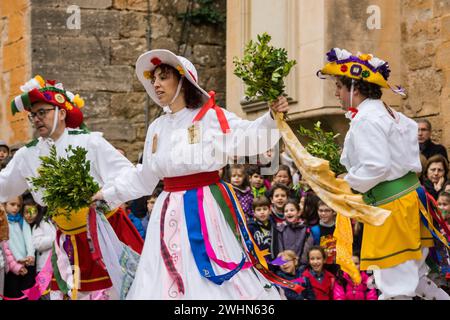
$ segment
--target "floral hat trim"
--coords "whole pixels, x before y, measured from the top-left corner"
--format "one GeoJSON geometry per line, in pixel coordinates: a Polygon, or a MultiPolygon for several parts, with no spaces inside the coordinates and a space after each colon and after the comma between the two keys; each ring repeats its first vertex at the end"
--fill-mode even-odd
{"type": "Polygon", "coordinates": [[[396,93],[401,95],[406,96],[405,90],[400,86],[393,87],[387,83],[391,71],[388,62],[380,59],[371,54],[360,54],[354,55],[345,49],[333,48],[326,54],[328,63],[323,68],[316,73],[321,79],[325,75],[330,75],[345,76],[351,78],[365,81],[376,84],[384,88],[389,88],[396,93]]]}

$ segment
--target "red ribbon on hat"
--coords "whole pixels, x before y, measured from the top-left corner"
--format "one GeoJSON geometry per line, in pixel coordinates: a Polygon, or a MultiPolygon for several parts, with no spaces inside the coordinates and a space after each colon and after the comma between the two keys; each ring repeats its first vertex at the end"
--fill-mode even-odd
{"type": "Polygon", "coordinates": [[[213,91],[209,91],[208,93],[210,97],[208,101],[203,105],[201,109],[198,113],[193,120],[193,122],[200,121],[208,111],[211,108],[215,110],[217,117],[223,133],[227,133],[231,131],[229,125],[222,108],[216,105],[215,98],[215,92],[213,91]]]}

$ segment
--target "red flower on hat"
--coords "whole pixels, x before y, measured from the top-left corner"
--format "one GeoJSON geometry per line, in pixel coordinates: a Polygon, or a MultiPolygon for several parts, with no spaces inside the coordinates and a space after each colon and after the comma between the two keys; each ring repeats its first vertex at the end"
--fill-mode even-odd
{"type": "Polygon", "coordinates": [[[155,57],[151,59],[151,63],[156,66],[160,65],[162,63],[160,59],[156,57],[155,57]]]}
{"type": "Polygon", "coordinates": [[[340,69],[341,69],[341,72],[347,72],[348,68],[346,65],[342,65],[340,69]]]}

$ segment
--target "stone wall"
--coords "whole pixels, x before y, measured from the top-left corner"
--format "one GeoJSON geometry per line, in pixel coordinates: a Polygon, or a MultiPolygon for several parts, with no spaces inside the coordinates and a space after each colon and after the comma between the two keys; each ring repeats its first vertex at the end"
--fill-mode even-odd
{"type": "Polygon", "coordinates": [[[427,118],[433,124],[433,140],[438,141],[450,149],[450,27],[450,0],[402,0],[402,22],[401,26],[402,36],[402,67],[403,83],[408,89],[409,95],[402,105],[404,113],[413,118],[427,118]]]}
{"type": "MultiPolygon", "coordinates": [[[[190,0],[100,0],[96,1],[80,0],[32,0],[31,11],[32,41],[32,73],[63,82],[67,89],[79,94],[87,101],[83,111],[89,129],[104,132],[106,139],[116,146],[125,150],[129,159],[134,162],[138,160],[138,154],[142,151],[147,127],[145,123],[151,123],[160,113],[161,109],[152,103],[148,98],[134,71],[135,62],[139,55],[150,49],[163,48],[185,56],[193,62],[198,69],[200,84],[205,90],[215,90],[219,101],[223,106],[225,94],[225,27],[210,25],[193,26],[177,16],[187,10],[190,0]],[[77,5],[80,9],[80,29],[70,29],[66,23],[73,13],[66,11],[70,5],[77,5]]],[[[217,8],[225,14],[225,0],[217,1],[217,8]]]]}

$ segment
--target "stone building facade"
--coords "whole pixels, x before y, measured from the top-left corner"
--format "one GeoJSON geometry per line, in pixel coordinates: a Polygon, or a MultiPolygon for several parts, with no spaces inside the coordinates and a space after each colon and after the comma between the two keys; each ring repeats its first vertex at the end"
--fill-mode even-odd
{"type": "Polygon", "coordinates": [[[320,80],[315,75],[325,62],[325,53],[333,47],[345,48],[355,53],[359,51],[371,53],[389,62],[392,71],[389,82],[394,85],[400,84],[408,90],[408,98],[403,99],[384,89],[383,99],[398,110],[415,119],[426,118],[430,120],[433,126],[433,139],[450,148],[450,0],[279,0],[236,0],[227,2],[227,98],[228,108],[244,117],[255,118],[267,109],[265,105],[249,104],[243,100],[244,90],[242,83],[233,74],[234,67],[232,61],[234,56],[242,56],[244,45],[251,39],[256,39],[256,35],[265,32],[272,34],[272,44],[287,48],[291,59],[296,59],[297,63],[287,81],[287,92],[292,100],[290,116],[292,128],[297,129],[300,124],[311,127],[314,121],[320,120],[325,128],[341,133],[341,142],[348,128],[348,121],[344,118],[334,94],[334,83],[320,80]]]}
{"type": "MultiPolygon", "coordinates": [[[[32,131],[24,115],[12,117],[8,108],[10,99],[19,93],[19,86],[35,74],[40,74],[46,78],[60,80],[70,91],[81,94],[87,104],[83,109],[88,127],[92,130],[104,132],[104,137],[114,145],[125,150],[129,159],[135,163],[143,147],[147,126],[162,110],[150,101],[134,73],[135,62],[139,55],[150,49],[157,48],[168,49],[190,59],[198,68],[200,85],[207,90],[216,90],[218,103],[225,104],[225,25],[206,23],[195,25],[188,19],[183,19],[182,14],[199,5],[194,0],[40,0],[22,0],[18,1],[0,1],[0,95],[1,99],[0,124],[0,137],[11,143],[24,142],[31,138],[32,131]]],[[[214,10],[224,15],[226,8],[225,0],[215,1],[214,10]]]]}
{"type": "Polygon", "coordinates": [[[151,103],[134,74],[134,64],[140,53],[152,48],[166,48],[190,58],[198,67],[200,82],[206,90],[215,90],[220,104],[243,117],[253,119],[265,111],[266,106],[244,103],[242,82],[233,75],[232,57],[241,56],[246,42],[265,30],[273,35],[273,44],[287,48],[291,58],[298,61],[288,81],[287,90],[293,102],[290,117],[294,130],[301,124],[308,126],[320,119],[325,127],[344,134],[349,124],[343,117],[333,93],[333,83],[316,79],[315,72],[324,64],[324,53],[334,46],[346,48],[352,51],[372,52],[388,61],[392,69],[390,83],[403,85],[409,93],[408,99],[403,99],[385,90],[385,100],[399,110],[416,119],[428,118],[434,126],[433,139],[450,147],[450,0],[215,0],[216,9],[227,17],[226,25],[194,25],[179,17],[195,4],[196,0],[7,0],[0,3],[0,138],[12,143],[29,141],[33,131],[24,115],[12,116],[9,110],[9,100],[19,93],[19,86],[36,73],[59,80],[86,99],[85,115],[88,126],[93,130],[103,131],[108,140],[127,151],[130,160],[135,161],[143,146],[147,124],[159,115],[160,109],[151,103]],[[79,9],[80,28],[72,28],[74,13],[72,5],[79,9]],[[369,28],[370,23],[378,21],[381,25],[369,28]]]}

